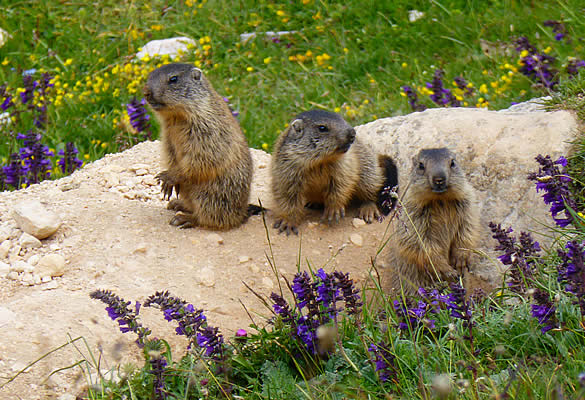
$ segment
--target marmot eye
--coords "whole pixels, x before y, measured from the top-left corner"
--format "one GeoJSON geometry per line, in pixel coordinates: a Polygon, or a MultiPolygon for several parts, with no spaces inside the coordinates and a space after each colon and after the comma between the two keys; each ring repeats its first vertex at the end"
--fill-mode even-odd
{"type": "Polygon", "coordinates": [[[451,168],[455,168],[456,166],[455,160],[451,160],[450,168],[451,166],[451,168]]]}
{"type": "Polygon", "coordinates": [[[319,132],[326,132],[328,131],[328,127],[324,125],[319,125],[318,128],[319,132]]]}
{"type": "Polygon", "coordinates": [[[174,75],[169,78],[169,83],[176,83],[178,80],[178,76],[176,75],[174,75]]]}
{"type": "Polygon", "coordinates": [[[425,170],[425,166],[424,163],[420,162],[419,163],[418,168],[419,170],[423,171],[425,170]]]}

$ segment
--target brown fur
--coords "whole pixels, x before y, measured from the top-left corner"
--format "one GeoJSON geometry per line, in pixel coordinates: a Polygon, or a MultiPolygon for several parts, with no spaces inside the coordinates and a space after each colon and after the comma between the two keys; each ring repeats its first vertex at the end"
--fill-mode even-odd
{"type": "Polygon", "coordinates": [[[395,234],[390,243],[390,266],[394,271],[392,285],[394,290],[404,289],[408,293],[413,293],[420,287],[426,287],[439,280],[450,280],[462,273],[464,268],[469,268],[470,257],[479,237],[479,215],[474,192],[456,161],[453,153],[446,148],[421,150],[413,160],[413,166],[410,183],[404,195],[401,220],[395,223],[395,234]]]}
{"type": "Polygon", "coordinates": [[[162,183],[163,194],[170,199],[174,187],[178,198],[169,202],[168,208],[178,211],[170,223],[185,228],[196,226],[224,230],[239,226],[246,218],[253,169],[251,155],[244,135],[224,100],[219,96],[199,69],[187,64],[167,64],[151,72],[143,93],[160,121],[162,127],[163,163],[166,169],[157,176],[162,183]]]}
{"type": "Polygon", "coordinates": [[[384,170],[372,152],[355,137],[355,130],[338,114],[317,110],[312,110],[298,115],[275,142],[271,168],[273,196],[276,202],[276,210],[277,220],[274,226],[281,232],[298,232],[298,226],[305,218],[305,207],[308,203],[324,205],[323,220],[338,222],[345,214],[345,208],[353,201],[360,203],[359,216],[369,223],[380,215],[376,205],[377,197],[385,181],[384,170]]]}

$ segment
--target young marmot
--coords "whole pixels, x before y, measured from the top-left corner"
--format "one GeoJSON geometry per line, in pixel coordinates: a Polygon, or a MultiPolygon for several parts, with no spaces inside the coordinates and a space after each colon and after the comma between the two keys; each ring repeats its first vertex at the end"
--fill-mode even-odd
{"type": "Polygon", "coordinates": [[[457,163],[454,153],[445,148],[421,150],[413,160],[413,168],[410,175],[410,183],[405,192],[403,202],[402,222],[395,221],[395,234],[390,243],[390,267],[394,269],[392,280],[394,290],[400,291],[401,287],[408,293],[412,293],[441,279],[452,279],[469,267],[470,258],[479,236],[479,214],[474,191],[457,163]]]}
{"type": "Polygon", "coordinates": [[[226,103],[217,93],[199,69],[189,64],[167,64],[151,72],[144,89],[145,97],[160,121],[162,129],[163,160],[166,170],[157,175],[162,184],[163,195],[170,200],[174,188],[178,198],[169,202],[168,208],[177,211],[169,224],[185,228],[199,226],[207,228],[224,230],[239,226],[248,217],[248,202],[253,171],[252,160],[246,139],[226,103]]]}
{"type": "Polygon", "coordinates": [[[324,208],[323,219],[332,222],[344,217],[346,208],[352,201],[359,204],[358,216],[369,223],[381,215],[377,204],[381,190],[387,186],[393,187],[397,185],[397,169],[392,160],[385,156],[375,157],[372,151],[359,141],[353,128],[339,114],[318,110],[312,110],[298,114],[276,141],[273,152],[271,169],[272,181],[272,190],[276,205],[275,213],[278,219],[274,225],[281,232],[298,234],[298,225],[302,222],[307,204],[323,204],[324,208]]]}

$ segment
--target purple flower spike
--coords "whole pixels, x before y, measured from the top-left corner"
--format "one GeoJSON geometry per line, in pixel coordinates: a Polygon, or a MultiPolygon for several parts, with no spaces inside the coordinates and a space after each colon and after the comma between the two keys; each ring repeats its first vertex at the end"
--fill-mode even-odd
{"type": "Polygon", "coordinates": [[[555,316],[556,308],[552,303],[548,294],[543,291],[539,289],[534,289],[533,297],[537,304],[531,304],[531,313],[533,317],[537,318],[540,325],[542,325],[541,330],[543,334],[556,327],[557,327],[558,323],[555,316]]]}
{"type": "Polygon", "coordinates": [[[567,243],[566,247],[567,251],[558,250],[558,255],[560,256],[562,263],[558,268],[558,280],[564,287],[567,292],[573,294],[576,298],[575,303],[579,305],[582,316],[585,317],[585,243],[574,240],[567,243]]]}
{"type": "Polygon", "coordinates": [[[73,173],[77,169],[81,168],[83,162],[77,158],[78,151],[72,142],[67,142],[64,150],[59,150],[58,155],[62,156],[62,158],[58,160],[57,164],[59,165],[61,169],[64,174],[69,175],[73,173]]]}
{"type": "Polygon", "coordinates": [[[390,351],[389,346],[382,342],[376,344],[371,344],[367,350],[374,356],[375,371],[378,373],[379,378],[381,382],[386,382],[390,380],[396,380],[398,376],[398,369],[396,365],[396,358],[390,351]]]}
{"type": "Polygon", "coordinates": [[[567,162],[566,158],[562,157],[553,162],[550,156],[537,155],[536,160],[540,165],[539,171],[528,175],[528,179],[536,182],[536,188],[537,192],[543,191],[543,201],[550,206],[550,211],[553,219],[558,226],[564,228],[573,222],[573,218],[569,210],[577,210],[577,205],[575,201],[572,197],[568,185],[572,180],[568,175],[566,170],[567,162]],[[563,217],[558,215],[562,213],[563,217]]]}

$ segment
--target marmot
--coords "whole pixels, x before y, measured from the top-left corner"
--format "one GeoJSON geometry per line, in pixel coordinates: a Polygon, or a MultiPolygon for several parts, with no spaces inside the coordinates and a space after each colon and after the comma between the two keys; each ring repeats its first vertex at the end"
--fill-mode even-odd
{"type": "Polygon", "coordinates": [[[394,290],[400,291],[401,287],[408,293],[414,293],[420,287],[425,287],[441,279],[450,280],[462,273],[464,268],[469,268],[470,257],[479,237],[479,213],[473,189],[456,161],[455,154],[446,148],[422,149],[413,159],[413,168],[410,175],[410,183],[403,195],[401,221],[395,221],[395,236],[390,239],[390,267],[395,271],[392,280],[394,290]]]}
{"type": "Polygon", "coordinates": [[[149,74],[144,91],[145,97],[160,121],[162,129],[163,161],[166,170],[156,176],[162,184],[163,196],[170,200],[174,188],[178,198],[169,202],[168,208],[177,211],[169,224],[183,228],[198,226],[213,229],[225,230],[239,226],[248,217],[248,202],[253,170],[252,160],[246,139],[225,101],[215,91],[200,69],[188,64],[175,63],[162,66],[149,74]]]}
{"type": "MultiPolygon", "coordinates": [[[[376,158],[372,151],[359,141],[353,128],[338,114],[320,110],[312,110],[298,114],[275,142],[271,166],[272,190],[276,205],[275,211],[277,220],[274,226],[279,232],[298,233],[298,225],[302,222],[305,212],[305,206],[309,204],[320,204],[324,206],[323,219],[332,222],[344,217],[346,208],[352,201],[359,205],[358,216],[369,223],[381,215],[377,204],[381,191],[385,186],[395,187],[398,182],[396,165],[389,157],[383,156],[376,158]]],[[[390,210],[382,210],[386,213],[390,210]]]]}

